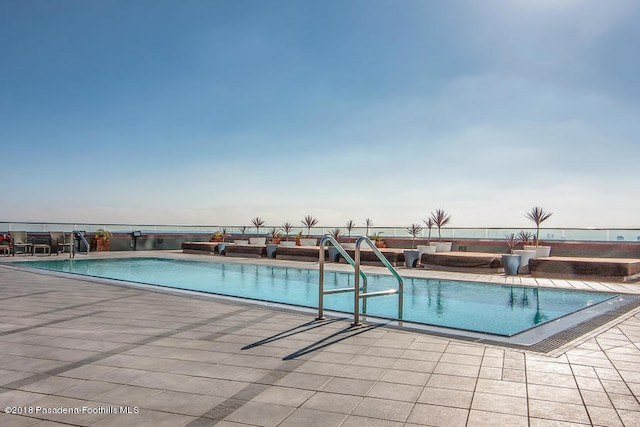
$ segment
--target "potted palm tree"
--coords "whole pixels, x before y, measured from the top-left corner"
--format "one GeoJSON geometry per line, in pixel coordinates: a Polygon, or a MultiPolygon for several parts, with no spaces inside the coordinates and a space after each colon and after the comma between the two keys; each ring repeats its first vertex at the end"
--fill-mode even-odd
{"type": "Polygon", "coordinates": [[[404,250],[405,267],[410,268],[415,268],[419,260],[419,251],[415,249],[415,240],[417,235],[422,231],[422,227],[417,224],[412,224],[405,229],[412,237],[412,245],[411,250],[404,250]]]}
{"type": "MultiPolygon", "coordinates": [[[[332,245],[328,245],[328,255],[330,262],[339,262],[339,252],[337,248],[332,245]]],[[[341,230],[338,228],[334,228],[336,229],[331,230],[329,234],[337,241],[338,241],[341,234],[341,230]]]]}
{"type": "Polygon", "coordinates": [[[426,245],[418,245],[417,248],[419,252],[419,259],[421,259],[423,253],[432,253],[436,252],[436,246],[431,244],[431,233],[435,223],[431,217],[423,220],[427,228],[428,232],[427,240],[426,245]]]}
{"type": "Polygon", "coordinates": [[[540,225],[550,217],[554,213],[546,211],[541,207],[535,206],[531,210],[524,215],[536,224],[536,233],[534,239],[534,245],[532,246],[528,245],[524,247],[524,249],[536,251],[536,257],[548,257],[550,253],[551,247],[549,246],[541,246],[539,237],[540,231],[540,225]]]}
{"type": "Polygon", "coordinates": [[[369,236],[369,228],[373,226],[373,222],[370,218],[366,218],[365,221],[366,232],[365,235],[368,236],[369,236]]]}
{"type": "Polygon", "coordinates": [[[241,237],[240,239],[235,239],[233,243],[235,244],[242,245],[247,245],[249,244],[249,240],[245,238],[247,227],[248,226],[241,226],[239,229],[241,237]]]}
{"type": "Polygon", "coordinates": [[[216,246],[217,253],[221,255],[225,255],[226,252],[225,252],[227,244],[225,240],[228,236],[228,232],[227,228],[223,228],[217,232],[220,236],[221,240],[219,242],[216,246]]]}
{"type": "Polygon", "coordinates": [[[517,236],[518,241],[523,245],[523,249],[513,249],[512,252],[513,254],[517,254],[521,256],[520,263],[520,267],[519,272],[524,273],[529,273],[528,263],[531,258],[534,258],[538,255],[534,249],[525,249],[530,246],[531,241],[534,235],[528,231],[521,230],[517,236]]]}
{"type": "Polygon", "coordinates": [[[285,238],[281,243],[282,246],[294,246],[296,245],[295,238],[292,242],[289,237],[289,236],[293,228],[293,225],[287,222],[286,222],[281,226],[281,230],[285,232],[285,238]]]}
{"type": "Polygon", "coordinates": [[[509,234],[505,235],[505,240],[510,249],[510,253],[502,255],[502,261],[504,270],[506,275],[517,275],[520,265],[521,255],[513,253],[517,244],[520,242],[513,232],[509,234]]]}
{"type": "Polygon", "coordinates": [[[266,238],[264,237],[260,237],[260,229],[264,224],[264,220],[260,217],[256,217],[251,220],[252,224],[256,227],[256,231],[257,237],[251,237],[248,242],[252,245],[265,245],[266,243],[266,238]]]}
{"type": "Polygon", "coordinates": [[[346,223],[345,227],[347,231],[348,235],[348,239],[347,243],[343,244],[343,247],[347,249],[355,249],[355,243],[351,243],[351,233],[353,229],[355,226],[354,220],[350,220],[346,223]]]}
{"type": "Polygon", "coordinates": [[[307,229],[307,238],[303,239],[301,237],[300,242],[301,246],[316,246],[317,242],[317,239],[311,237],[311,228],[319,223],[317,219],[310,215],[307,215],[301,222],[307,229]]]}
{"type": "Polygon", "coordinates": [[[266,254],[268,258],[275,258],[276,256],[277,247],[280,245],[282,236],[280,232],[274,227],[273,227],[269,233],[270,239],[268,243],[266,243],[266,254]]]}
{"type": "Polygon", "coordinates": [[[436,252],[448,252],[451,250],[452,242],[442,242],[441,229],[450,222],[451,216],[442,209],[437,209],[436,211],[431,213],[430,219],[432,220],[434,225],[438,228],[438,242],[430,243],[436,247],[436,252]]]}

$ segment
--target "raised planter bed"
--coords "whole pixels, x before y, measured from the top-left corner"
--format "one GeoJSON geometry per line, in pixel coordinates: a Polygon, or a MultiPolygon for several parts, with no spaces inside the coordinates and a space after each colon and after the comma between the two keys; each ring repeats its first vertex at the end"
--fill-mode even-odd
{"type": "Polygon", "coordinates": [[[184,242],[181,246],[183,253],[202,254],[212,254],[216,252],[216,248],[218,244],[217,242],[184,242]]]}
{"type": "Polygon", "coordinates": [[[423,254],[420,262],[425,268],[437,270],[459,271],[485,273],[500,273],[504,272],[502,261],[502,254],[498,253],[466,252],[443,252],[439,253],[427,253],[423,254]]]}
{"type": "Polygon", "coordinates": [[[259,245],[242,245],[234,244],[232,245],[228,245],[225,250],[225,255],[233,257],[240,257],[257,258],[266,257],[266,247],[259,245]]]}
{"type": "Polygon", "coordinates": [[[576,257],[555,257],[537,258],[529,259],[529,267],[531,274],[535,277],[552,277],[556,278],[611,281],[622,282],[640,280],[640,259],[610,258],[576,257]]]}
{"type": "MultiPolygon", "coordinates": [[[[381,253],[385,256],[392,266],[399,266],[404,264],[404,251],[401,249],[379,249],[381,253]]],[[[362,265],[368,265],[383,266],[382,262],[378,258],[373,251],[363,248],[360,253],[360,260],[362,265]]],[[[355,261],[355,250],[347,249],[346,251],[355,261]]],[[[342,263],[347,263],[341,256],[339,261],[342,263]]]]}
{"type": "MultiPolygon", "coordinates": [[[[300,246],[289,247],[285,246],[280,246],[276,253],[276,259],[288,260],[301,261],[308,261],[317,262],[319,259],[320,248],[316,246],[315,247],[309,246],[306,247],[300,246]]],[[[325,260],[329,261],[327,249],[325,247],[325,260]]]]}

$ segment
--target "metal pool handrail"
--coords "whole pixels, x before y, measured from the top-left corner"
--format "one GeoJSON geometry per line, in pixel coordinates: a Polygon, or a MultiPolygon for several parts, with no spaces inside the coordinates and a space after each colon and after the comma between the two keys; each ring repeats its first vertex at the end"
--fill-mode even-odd
{"type": "Polygon", "coordinates": [[[371,240],[364,236],[357,239],[355,251],[355,262],[349,255],[338,241],[332,235],[324,235],[320,241],[319,246],[319,290],[318,313],[316,320],[324,320],[323,303],[324,295],[328,294],[350,292],[354,292],[354,320],[352,324],[354,327],[360,325],[360,300],[363,299],[363,313],[366,313],[366,299],[371,297],[384,296],[398,294],[398,319],[402,320],[403,308],[403,279],[382,253],[377,249],[371,240]],[[324,248],[327,242],[331,243],[346,260],[354,267],[355,283],[354,287],[332,289],[328,290],[324,290],[324,265],[325,261],[324,248]],[[360,267],[360,247],[363,242],[367,243],[386,268],[387,267],[399,282],[398,288],[372,292],[367,292],[367,277],[360,267]],[[361,276],[363,283],[362,289],[360,286],[360,280],[361,276]]]}
{"type": "MultiPolygon", "coordinates": [[[[325,261],[324,250],[325,244],[328,242],[332,244],[351,266],[356,267],[356,263],[337,240],[332,235],[324,235],[321,239],[319,245],[319,291],[318,314],[316,320],[324,320],[323,309],[323,296],[326,294],[349,292],[354,292],[355,288],[351,287],[347,288],[341,288],[326,290],[324,290],[324,265],[325,261]]],[[[364,285],[366,288],[367,280],[367,275],[359,269],[356,275],[359,284],[359,277],[362,277],[364,285]]]]}
{"type": "Polygon", "coordinates": [[[74,254],[75,245],[74,240],[76,236],[85,244],[86,250],[86,254],[88,255],[90,251],[90,246],[88,242],[84,236],[83,233],[77,230],[73,230],[71,233],[71,242],[72,244],[70,248],[69,255],[70,258],[74,258],[75,252],[74,254]]]}
{"type": "Polygon", "coordinates": [[[360,325],[360,314],[359,305],[360,299],[363,299],[363,314],[366,314],[366,302],[368,297],[384,296],[398,294],[398,319],[402,321],[403,313],[403,279],[387,259],[378,249],[372,241],[367,236],[362,236],[356,240],[355,259],[355,266],[356,272],[355,276],[354,313],[354,319],[353,326],[360,325]],[[373,292],[367,292],[367,283],[365,280],[362,289],[364,293],[360,294],[359,278],[360,266],[360,248],[362,243],[366,243],[387,269],[395,276],[399,283],[397,289],[391,289],[373,292]]]}

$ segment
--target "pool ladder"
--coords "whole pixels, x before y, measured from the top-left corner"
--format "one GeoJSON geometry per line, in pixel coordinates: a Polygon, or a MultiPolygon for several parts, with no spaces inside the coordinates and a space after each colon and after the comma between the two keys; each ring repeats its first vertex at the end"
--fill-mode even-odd
{"type": "Polygon", "coordinates": [[[360,300],[362,300],[362,313],[366,315],[366,302],[368,298],[373,297],[393,295],[398,294],[398,319],[401,320],[403,313],[403,279],[391,264],[368,237],[364,236],[357,239],[355,250],[355,260],[351,257],[337,240],[332,235],[324,235],[320,241],[319,260],[319,292],[318,315],[317,320],[324,320],[324,314],[323,303],[324,295],[339,293],[354,292],[354,317],[353,326],[357,326],[361,324],[360,319],[360,300]],[[355,268],[355,282],[354,287],[332,289],[324,290],[324,265],[325,261],[324,248],[327,243],[331,243],[348,263],[355,268]],[[398,281],[398,288],[371,292],[367,292],[367,275],[361,270],[360,255],[362,242],[365,243],[371,248],[373,252],[398,281]],[[362,277],[362,287],[360,287],[360,280],[362,277]]]}
{"type": "Polygon", "coordinates": [[[71,233],[71,243],[72,243],[70,248],[69,255],[70,259],[73,259],[75,256],[75,243],[74,241],[76,237],[84,243],[86,248],[86,254],[88,255],[90,251],[90,246],[83,233],[74,229],[71,233]]]}

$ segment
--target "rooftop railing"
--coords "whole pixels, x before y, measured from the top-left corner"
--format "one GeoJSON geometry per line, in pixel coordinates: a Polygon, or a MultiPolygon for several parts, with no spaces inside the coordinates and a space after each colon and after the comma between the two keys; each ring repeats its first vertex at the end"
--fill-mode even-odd
{"type": "MultiPolygon", "coordinates": [[[[0,222],[0,233],[12,231],[25,231],[35,233],[54,231],[70,232],[74,230],[82,230],[90,234],[100,229],[105,229],[115,233],[131,233],[138,230],[143,234],[211,234],[224,228],[229,234],[240,235],[242,226],[160,225],[138,224],[59,223],[23,222],[0,222]]],[[[619,228],[540,228],[540,239],[544,241],[575,241],[640,242],[640,228],[625,229],[619,228]]],[[[535,228],[483,228],[461,227],[446,227],[441,230],[442,239],[504,239],[506,234],[518,233],[522,230],[535,233],[535,228]]],[[[405,238],[411,237],[404,227],[371,227],[367,228],[363,226],[352,229],[350,235],[354,242],[357,237],[367,234],[369,237],[379,232],[383,239],[392,237],[405,238]]],[[[259,231],[254,227],[247,227],[243,234],[250,235],[260,234],[265,235],[275,227],[278,231],[282,232],[279,225],[261,226],[259,231]]],[[[348,237],[349,233],[342,227],[313,227],[310,232],[314,236],[321,236],[329,233],[336,228],[343,230],[342,237],[348,237]]],[[[304,237],[307,233],[307,227],[296,227],[289,233],[290,237],[301,232],[304,237]]],[[[428,229],[424,229],[417,238],[427,238],[429,234],[428,229]]],[[[431,239],[438,239],[438,230],[434,228],[431,232],[431,239]]]]}

